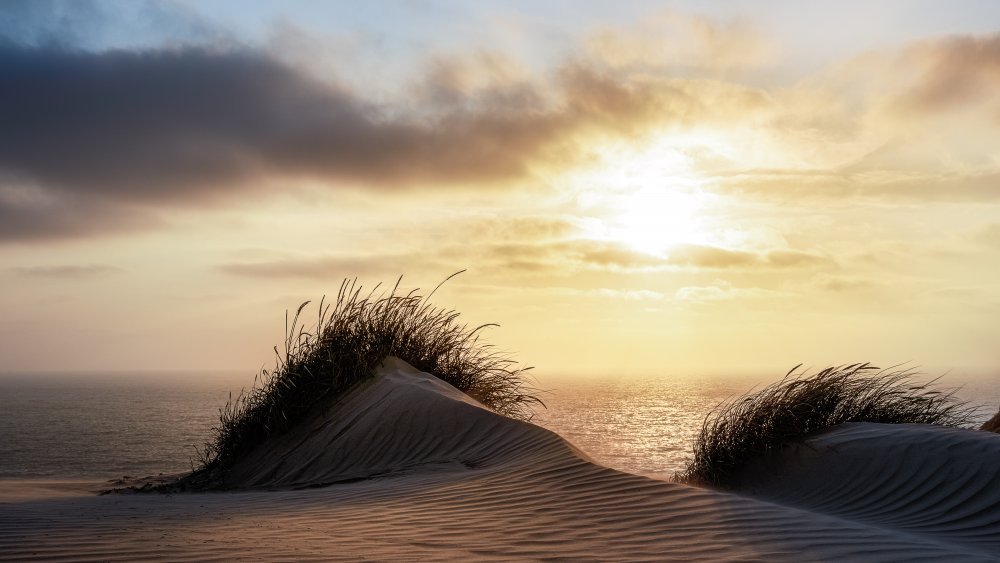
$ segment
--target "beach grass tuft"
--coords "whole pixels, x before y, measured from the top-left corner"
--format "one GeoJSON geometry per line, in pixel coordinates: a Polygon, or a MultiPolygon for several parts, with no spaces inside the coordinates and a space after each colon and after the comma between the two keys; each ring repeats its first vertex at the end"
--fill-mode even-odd
{"type": "Polygon", "coordinates": [[[301,324],[301,317],[309,302],[303,303],[290,319],[286,311],[286,335],[282,350],[275,346],[276,364],[272,370],[262,369],[250,390],[230,399],[220,411],[220,422],[200,456],[201,465],[186,481],[187,487],[213,486],[224,476],[226,469],[261,442],[290,428],[315,406],[335,400],[359,383],[372,377],[377,366],[388,356],[396,356],[418,369],[435,375],[500,414],[522,420],[530,420],[536,406],[544,406],[524,376],[529,367],[520,367],[504,353],[480,341],[481,332],[492,324],[471,327],[461,323],[457,312],[432,306],[427,300],[458,271],[447,278],[425,297],[416,290],[400,294],[400,278],[391,290],[378,293],[380,285],[367,292],[354,280],[344,280],[333,302],[320,301],[316,325],[308,329],[301,324]]]}
{"type": "Polygon", "coordinates": [[[722,404],[707,416],[694,446],[693,456],[685,470],[676,476],[677,481],[719,487],[731,486],[747,463],[779,451],[784,447],[839,424],[848,422],[897,423],[915,423],[967,427],[975,420],[976,409],[955,398],[954,392],[933,389],[933,382],[921,383],[915,380],[917,373],[909,369],[892,368],[884,370],[866,363],[860,363],[827,368],[811,376],[798,371],[801,366],[796,366],[779,382],[722,404]]]}

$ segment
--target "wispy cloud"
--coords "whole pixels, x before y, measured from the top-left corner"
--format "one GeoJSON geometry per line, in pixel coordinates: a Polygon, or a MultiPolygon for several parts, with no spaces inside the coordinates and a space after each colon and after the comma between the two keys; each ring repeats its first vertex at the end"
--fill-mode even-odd
{"type": "Polygon", "coordinates": [[[708,303],[733,300],[740,300],[775,299],[787,297],[787,294],[773,290],[754,287],[735,287],[727,281],[716,281],[710,285],[700,286],[687,286],[679,288],[674,295],[674,299],[684,302],[695,303],[708,303]]]}
{"type": "Polygon", "coordinates": [[[685,70],[731,71],[757,67],[771,62],[775,56],[776,46],[747,19],[720,21],[697,15],[667,10],[655,14],[638,26],[623,28],[606,26],[592,33],[584,43],[589,55],[605,64],[615,67],[666,68],[685,70]]]}
{"type": "Polygon", "coordinates": [[[115,266],[103,264],[61,264],[42,266],[20,267],[11,269],[19,276],[30,278],[48,278],[77,280],[123,273],[123,269],[115,266]]]}
{"type": "Polygon", "coordinates": [[[816,254],[792,250],[774,250],[761,253],[741,250],[733,250],[709,246],[689,245],[682,245],[670,252],[670,263],[679,266],[688,266],[705,269],[718,269],[741,268],[755,269],[760,268],[785,268],[827,266],[835,264],[830,258],[816,254]]]}
{"type": "Polygon", "coordinates": [[[828,268],[835,265],[831,258],[794,250],[778,250],[762,252],[739,251],[700,246],[680,246],[667,257],[632,250],[621,243],[583,239],[572,239],[541,242],[499,242],[483,239],[464,245],[448,245],[418,253],[402,252],[331,256],[286,257],[228,262],[217,266],[224,273],[248,277],[339,279],[345,276],[387,274],[402,272],[446,272],[471,267],[482,271],[529,274],[588,272],[659,272],[671,270],[721,270],[766,271],[789,269],[810,270],[828,268]]]}
{"type": "Polygon", "coordinates": [[[907,171],[903,169],[878,169],[870,162],[859,162],[849,170],[748,170],[736,174],[716,176],[712,181],[711,188],[722,193],[788,201],[812,201],[851,198],[855,202],[893,202],[908,203],[931,202],[994,202],[1000,200],[1000,191],[996,188],[1000,180],[1000,171],[959,172],[942,169],[935,171],[907,171]]]}
{"type": "Polygon", "coordinates": [[[412,254],[382,254],[363,256],[331,256],[293,257],[270,260],[232,262],[219,265],[219,270],[225,273],[242,277],[257,278],[304,278],[333,281],[356,276],[396,276],[402,272],[413,273],[425,271],[445,271],[449,268],[445,266],[434,267],[438,262],[431,263],[412,254]]]}

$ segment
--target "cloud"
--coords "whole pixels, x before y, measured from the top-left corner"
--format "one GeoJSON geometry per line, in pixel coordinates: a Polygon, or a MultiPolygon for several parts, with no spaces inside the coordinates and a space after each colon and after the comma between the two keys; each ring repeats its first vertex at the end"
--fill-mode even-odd
{"type": "Polygon", "coordinates": [[[449,272],[473,266],[482,271],[523,273],[582,270],[617,271],[647,271],[666,268],[667,264],[663,258],[633,251],[620,244],[585,240],[564,240],[536,242],[485,242],[478,244],[446,246],[419,254],[406,252],[379,254],[306,257],[287,257],[231,262],[218,265],[219,270],[232,275],[261,278],[294,278],[339,279],[346,276],[389,275],[424,271],[449,272]]]}
{"type": "Polygon", "coordinates": [[[574,239],[560,241],[486,244],[478,251],[473,251],[482,260],[486,260],[489,266],[497,269],[527,272],[586,270],[613,271],[652,271],[665,269],[669,266],[665,258],[633,250],[620,243],[585,239],[574,239]]]}
{"type": "Polygon", "coordinates": [[[739,300],[770,298],[778,298],[787,297],[784,293],[771,290],[753,287],[734,287],[728,282],[719,280],[707,286],[687,286],[679,288],[674,294],[674,300],[696,303],[707,303],[741,299],[739,300]]]}
{"type": "Polygon", "coordinates": [[[636,251],[618,242],[581,239],[541,243],[509,243],[488,245],[476,255],[490,260],[496,267],[533,272],[555,269],[564,271],[568,269],[627,272],[642,272],[661,271],[680,268],[707,270],[738,269],[750,270],[771,269],[818,268],[834,265],[832,259],[816,254],[791,250],[777,250],[762,253],[695,245],[682,245],[672,249],[667,257],[636,251]]]}
{"type": "Polygon", "coordinates": [[[577,62],[567,65],[560,70],[559,82],[567,102],[565,114],[582,127],[598,127],[607,132],[634,135],[666,124],[683,125],[732,125],[749,119],[771,105],[770,97],[762,90],[730,82],[709,79],[673,78],[637,73],[620,73],[600,70],[591,65],[577,62]]]}
{"type": "Polygon", "coordinates": [[[103,264],[88,264],[82,265],[69,264],[61,265],[22,267],[12,269],[18,276],[30,278],[52,278],[77,280],[81,279],[104,276],[124,272],[120,267],[103,264]]]}
{"type": "Polygon", "coordinates": [[[666,299],[666,295],[657,291],[645,290],[622,290],[607,288],[601,288],[594,290],[587,290],[588,293],[596,296],[629,301],[661,301],[666,299]]]}
{"type": "MultiPolygon", "coordinates": [[[[530,177],[539,166],[564,166],[582,157],[579,136],[605,135],[634,137],[671,123],[681,126],[703,120],[729,121],[766,102],[766,96],[753,89],[717,81],[672,79],[613,74],[577,61],[565,65],[549,80],[498,82],[470,86],[439,68],[427,77],[450,96],[447,103],[421,107],[417,99],[386,106],[371,104],[362,94],[316,78],[261,51],[231,46],[183,46],[171,48],[90,52],[56,45],[28,46],[0,39],[0,117],[5,133],[0,139],[0,186],[26,185],[55,201],[82,201],[100,210],[115,205],[202,207],[285,189],[298,178],[384,190],[421,186],[482,186],[503,184],[530,177]]],[[[91,229],[71,226],[57,213],[33,229],[7,230],[5,240],[39,238],[101,230],[109,221],[94,221],[91,229]]]]}
{"type": "Polygon", "coordinates": [[[698,70],[721,71],[759,67],[773,61],[775,46],[746,20],[717,21],[706,17],[673,11],[662,11],[637,26],[626,28],[605,27],[590,35],[584,43],[588,53],[602,63],[615,67],[634,67],[647,68],[666,67],[678,70],[698,70]]]}
{"type": "Polygon", "coordinates": [[[825,291],[837,293],[855,293],[859,292],[870,291],[881,288],[883,285],[870,279],[848,276],[837,276],[821,275],[813,279],[811,284],[816,287],[825,291]]]}
{"type": "Polygon", "coordinates": [[[676,247],[665,257],[632,250],[622,243],[579,239],[548,243],[500,244],[489,246],[482,255],[498,260],[500,267],[536,271],[552,268],[565,270],[567,268],[627,272],[658,271],[681,268],[708,270],[735,269],[756,270],[760,269],[813,268],[834,265],[833,261],[827,257],[801,251],[781,250],[760,253],[707,246],[683,245],[676,247]]]}
{"type": "Polygon", "coordinates": [[[217,269],[228,274],[250,278],[300,278],[338,281],[346,278],[358,276],[397,276],[402,272],[413,273],[430,269],[446,271],[447,267],[441,266],[435,260],[418,259],[412,254],[396,254],[352,256],[289,257],[272,260],[233,262],[219,265],[217,269]]]}
{"type": "Polygon", "coordinates": [[[710,246],[682,245],[670,251],[671,263],[681,266],[690,266],[700,268],[726,268],[751,266],[758,262],[759,256],[749,252],[729,250],[710,246]]]}
{"type": "MultiPolygon", "coordinates": [[[[585,54],[556,65],[550,75],[538,78],[502,54],[482,52],[464,56],[438,56],[427,63],[407,97],[376,103],[342,84],[320,79],[270,53],[223,41],[207,41],[211,31],[184,33],[203,44],[86,51],[79,46],[47,40],[55,31],[30,36],[7,33],[0,21],[0,198],[0,242],[50,240],[148,228],[173,210],[212,207],[293,190],[303,183],[387,192],[411,189],[501,189],[593,160],[601,139],[620,138],[631,143],[678,128],[729,127],[756,122],[777,137],[789,132],[776,125],[795,112],[777,92],[728,81],[694,77],[670,65],[649,67],[638,54],[657,51],[654,32],[631,41],[618,31],[604,31],[585,54]]],[[[706,187],[720,191],[784,199],[852,196],[899,201],[995,201],[1000,173],[989,156],[948,168],[954,154],[942,154],[941,165],[917,171],[907,166],[912,161],[926,161],[922,154],[897,156],[889,144],[840,166],[810,166],[807,158],[800,169],[739,168],[738,156],[726,161],[706,187]]],[[[998,36],[960,36],[912,46],[905,56],[920,62],[910,105],[952,106],[971,99],[993,100],[998,36]],[[964,80],[953,93],[941,89],[964,80]],[[969,73],[952,77],[953,67],[969,73]]],[[[719,76],[719,67],[753,65],[737,56],[758,41],[743,23],[719,26],[699,20],[689,26],[706,75],[719,76]]],[[[696,267],[785,267],[804,256],[755,256],[737,251],[688,249],[672,254],[671,264],[696,267]]],[[[657,260],[621,248],[569,252],[594,267],[651,268],[657,260]]],[[[88,22],[110,16],[83,3],[78,10],[88,22]]],[[[18,4],[20,10],[41,10],[49,4],[18,4]]],[[[667,17],[667,28],[687,20],[667,17]]],[[[568,236],[566,231],[552,232],[551,239],[568,236]]],[[[51,14],[41,19],[58,23],[60,18],[51,14]]],[[[833,99],[844,93],[825,91],[833,99]]]]}
{"type": "Polygon", "coordinates": [[[780,268],[806,267],[830,265],[833,263],[831,259],[816,254],[798,251],[786,250],[770,251],[763,255],[763,262],[769,266],[780,268]]]}
{"type": "Polygon", "coordinates": [[[868,162],[859,162],[855,168],[802,170],[749,170],[727,175],[719,175],[712,182],[711,189],[719,192],[786,201],[829,200],[850,198],[854,201],[891,202],[995,202],[1000,200],[1000,171],[989,170],[964,172],[941,169],[934,171],[916,171],[880,169],[868,162]]]}
{"type": "Polygon", "coordinates": [[[0,243],[12,241],[44,241],[153,227],[162,223],[161,219],[150,210],[112,202],[98,202],[73,194],[56,195],[36,187],[22,185],[15,182],[5,185],[0,174],[0,243]]]}
{"type": "Polygon", "coordinates": [[[580,229],[573,217],[547,216],[524,216],[511,218],[483,218],[477,217],[470,221],[466,228],[481,233],[485,233],[489,238],[508,241],[529,241],[534,242],[559,240],[569,238],[580,229]]]}
{"type": "Polygon", "coordinates": [[[821,266],[833,264],[830,259],[816,254],[790,250],[771,251],[762,253],[727,249],[709,246],[691,245],[683,245],[671,250],[669,260],[672,265],[683,266],[706,269],[753,268],[788,268],[821,266]]]}
{"type": "Polygon", "coordinates": [[[412,137],[413,128],[378,124],[361,102],[345,92],[325,86],[272,59],[254,53],[193,48],[139,52],[113,51],[98,54],[55,49],[27,49],[8,44],[0,48],[0,76],[4,82],[0,115],[7,133],[0,140],[0,166],[8,173],[53,191],[85,194],[90,197],[138,201],[202,201],[252,183],[253,176],[270,168],[289,172],[340,169],[345,176],[365,169],[379,175],[393,175],[399,167],[390,155],[422,150],[412,137]]]}
{"type": "Polygon", "coordinates": [[[646,269],[653,269],[664,266],[665,262],[662,258],[644,253],[631,250],[616,244],[606,243],[604,244],[581,244],[578,253],[578,259],[585,264],[603,269],[639,270],[646,269]]]}
{"type": "Polygon", "coordinates": [[[983,35],[959,35],[917,43],[905,51],[904,58],[912,65],[918,65],[919,72],[908,90],[901,96],[901,100],[912,110],[925,111],[938,111],[950,109],[985,100],[1000,106],[997,92],[1000,88],[1000,33],[983,35]]]}
{"type": "Polygon", "coordinates": [[[769,88],[773,100],[770,113],[751,140],[769,145],[774,158],[754,160],[752,153],[745,158],[718,159],[698,163],[717,191],[788,201],[840,198],[881,202],[995,202],[999,196],[1000,166],[994,150],[1000,138],[1000,33],[977,35],[953,35],[914,42],[898,48],[872,51],[803,78],[791,88],[769,88]]]}
{"type": "Polygon", "coordinates": [[[494,109],[521,110],[528,108],[540,108],[544,106],[543,93],[537,88],[533,78],[517,61],[498,52],[478,51],[464,56],[438,54],[428,61],[426,68],[414,88],[419,100],[434,109],[452,112],[457,108],[472,109],[485,107],[494,109]]]}

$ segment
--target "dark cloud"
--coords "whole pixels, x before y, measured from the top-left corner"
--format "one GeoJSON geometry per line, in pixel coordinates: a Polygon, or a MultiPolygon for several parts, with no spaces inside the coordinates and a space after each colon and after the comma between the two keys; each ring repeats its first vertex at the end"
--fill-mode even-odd
{"type": "Polygon", "coordinates": [[[113,266],[102,264],[74,265],[58,265],[14,268],[13,271],[18,275],[23,277],[40,278],[79,279],[102,276],[123,272],[120,268],[113,266]]]}
{"type": "MultiPolygon", "coordinates": [[[[551,140],[562,118],[547,116],[513,118],[483,113],[470,116],[446,116],[430,122],[392,120],[350,93],[311,78],[268,57],[255,53],[195,48],[141,52],[115,51],[96,54],[52,48],[25,48],[9,43],[0,44],[0,167],[5,187],[28,184],[52,201],[81,200],[100,208],[127,203],[140,204],[205,205],[259,189],[263,179],[301,176],[360,181],[374,186],[495,180],[523,176],[529,159],[551,140]]],[[[82,232],[57,212],[2,232],[6,240],[82,232]]],[[[14,216],[13,205],[5,204],[0,214],[14,216]]],[[[95,220],[95,230],[106,223],[95,220]]]]}
{"type": "MultiPolygon", "coordinates": [[[[371,105],[359,94],[317,79],[262,52],[230,47],[189,47],[91,52],[50,45],[31,46],[0,40],[0,173],[4,178],[0,186],[29,185],[54,200],[78,199],[96,207],[126,204],[146,206],[204,206],[259,193],[292,178],[313,178],[385,189],[412,186],[480,185],[528,177],[536,165],[574,158],[573,136],[580,132],[635,136],[667,122],[682,123],[706,115],[732,116],[761,101],[752,91],[718,83],[625,78],[595,71],[578,62],[566,66],[549,84],[517,82],[511,85],[497,84],[448,109],[388,108],[371,105]]],[[[55,216],[38,222],[35,232],[23,229],[5,232],[5,240],[83,232],[55,216]]]]}
{"type": "Polygon", "coordinates": [[[0,179],[0,243],[7,241],[46,241],[72,237],[85,236],[151,227],[162,224],[162,220],[150,210],[111,202],[98,202],[73,194],[54,195],[38,189],[14,186],[4,186],[0,179]]]}
{"type": "Polygon", "coordinates": [[[328,157],[313,163],[316,167],[342,165],[348,168],[361,166],[370,145],[384,143],[354,99],[332,88],[325,87],[268,58],[240,52],[189,49],[142,52],[115,51],[98,54],[52,49],[29,49],[9,44],[0,46],[0,118],[6,132],[0,139],[0,166],[7,174],[49,190],[123,201],[206,200],[246,183],[264,167],[296,169],[322,151],[328,157]]]}

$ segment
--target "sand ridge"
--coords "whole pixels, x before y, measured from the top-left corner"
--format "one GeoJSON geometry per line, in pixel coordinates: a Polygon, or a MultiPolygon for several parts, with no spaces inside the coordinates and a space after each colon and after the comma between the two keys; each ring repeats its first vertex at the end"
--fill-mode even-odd
{"type": "Polygon", "coordinates": [[[721,492],[627,474],[596,465],[557,435],[535,426],[499,417],[437,379],[396,360],[385,363],[377,379],[347,398],[340,406],[253,454],[238,476],[248,491],[165,495],[68,496],[0,501],[0,560],[405,560],[416,561],[560,559],[582,560],[722,560],[799,561],[834,560],[997,561],[996,495],[990,491],[1000,464],[1000,451],[976,432],[852,425],[818,437],[812,444],[816,460],[799,460],[809,455],[789,450],[781,478],[749,480],[743,493],[721,492]],[[845,450],[860,469],[819,489],[814,482],[845,450]],[[888,447],[898,431],[906,433],[897,450],[888,447]],[[956,474],[934,477],[944,466],[956,468],[956,474]],[[955,482],[954,490],[941,493],[942,480],[955,482]],[[870,485],[849,486],[852,479],[869,479],[870,485]],[[302,488],[328,481],[340,483],[318,488],[302,488]],[[969,496],[945,503],[965,489],[969,496]],[[878,457],[903,456],[898,464],[878,457]],[[930,436],[934,447],[919,447],[930,436]],[[937,464],[921,459],[925,451],[937,464]]]}

